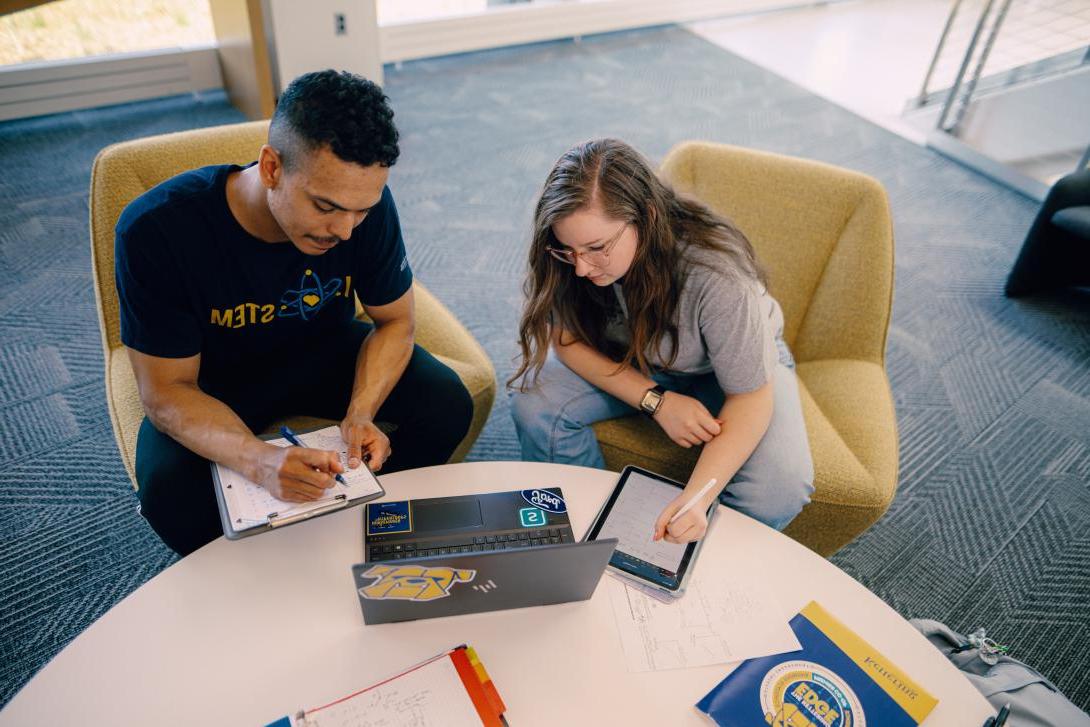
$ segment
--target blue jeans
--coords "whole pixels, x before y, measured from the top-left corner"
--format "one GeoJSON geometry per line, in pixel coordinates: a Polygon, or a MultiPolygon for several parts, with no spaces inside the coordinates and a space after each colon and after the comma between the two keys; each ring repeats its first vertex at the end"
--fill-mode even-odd
{"type": "MultiPolygon", "coordinates": [[[[793,363],[785,348],[781,347],[781,360],[774,372],[774,410],[768,430],[750,457],[737,472],[720,497],[721,503],[781,531],[809,501],[813,490],[814,472],[793,363]]],[[[510,392],[511,409],[524,460],[571,464],[604,469],[605,463],[591,424],[598,421],[634,414],[632,407],[590,384],[562,363],[551,352],[534,387],[525,392],[510,392]]],[[[697,398],[715,416],[726,399],[713,373],[698,375],[658,372],[651,377],[666,389],[697,398]]]]}

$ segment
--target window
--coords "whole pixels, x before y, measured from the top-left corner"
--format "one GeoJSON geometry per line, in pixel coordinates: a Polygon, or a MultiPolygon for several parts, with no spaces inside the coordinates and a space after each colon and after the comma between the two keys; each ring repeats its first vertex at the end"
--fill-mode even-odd
{"type": "Polygon", "coordinates": [[[201,0],[58,0],[29,9],[0,16],[0,65],[59,60],[214,43],[215,37],[209,3],[201,0]]]}

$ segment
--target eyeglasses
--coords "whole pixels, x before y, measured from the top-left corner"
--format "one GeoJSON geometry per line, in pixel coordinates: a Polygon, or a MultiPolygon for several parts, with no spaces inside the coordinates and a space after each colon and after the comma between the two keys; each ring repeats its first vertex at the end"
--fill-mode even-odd
{"type": "Polygon", "coordinates": [[[582,257],[584,261],[595,267],[606,267],[609,263],[609,254],[627,228],[629,223],[624,223],[615,235],[605,242],[601,250],[590,250],[579,252],[566,248],[559,248],[547,245],[546,249],[554,258],[571,265],[575,265],[578,257],[582,257]]]}

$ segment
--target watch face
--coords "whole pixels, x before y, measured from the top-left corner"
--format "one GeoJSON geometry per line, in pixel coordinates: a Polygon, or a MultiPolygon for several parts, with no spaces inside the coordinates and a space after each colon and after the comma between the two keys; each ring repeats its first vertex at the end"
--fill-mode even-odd
{"type": "Polygon", "coordinates": [[[654,413],[660,404],[663,396],[658,392],[651,390],[645,393],[645,395],[640,407],[649,413],[654,413]]]}

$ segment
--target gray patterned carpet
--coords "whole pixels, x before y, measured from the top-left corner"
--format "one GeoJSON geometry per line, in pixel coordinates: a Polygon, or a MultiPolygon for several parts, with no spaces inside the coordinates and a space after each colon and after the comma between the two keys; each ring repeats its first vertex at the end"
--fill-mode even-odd
{"type": "MultiPolygon", "coordinates": [[[[1037,665],[1084,708],[1090,703],[1090,679],[1085,670],[1090,642],[1090,296],[1073,292],[1025,303],[1002,298],[1002,282],[1037,207],[1034,203],[672,26],[408,64],[386,75],[403,137],[403,155],[392,176],[415,271],[484,343],[502,378],[510,371],[531,202],[552,160],[575,141],[607,133],[629,140],[657,161],[680,139],[703,138],[813,158],[867,172],[885,183],[891,198],[897,233],[897,287],[888,361],[900,422],[903,473],[899,495],[886,518],[833,560],[907,616],[931,616],[965,631],[982,625],[1017,656],[1037,665]]],[[[90,165],[96,151],[111,142],[155,133],[240,120],[218,93],[0,124],[0,406],[0,703],[6,702],[35,671],[109,607],[173,561],[136,513],[105,413],[100,352],[89,266],[86,207],[90,165]]],[[[473,459],[517,458],[513,429],[502,398],[472,454],[473,459]]]]}

